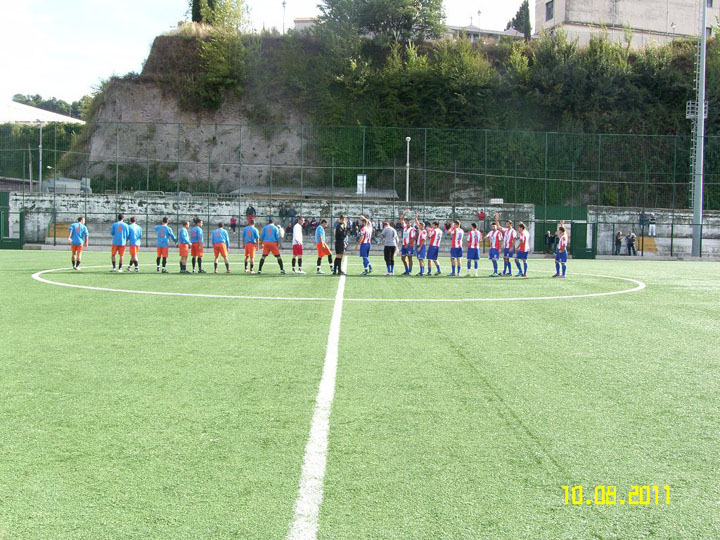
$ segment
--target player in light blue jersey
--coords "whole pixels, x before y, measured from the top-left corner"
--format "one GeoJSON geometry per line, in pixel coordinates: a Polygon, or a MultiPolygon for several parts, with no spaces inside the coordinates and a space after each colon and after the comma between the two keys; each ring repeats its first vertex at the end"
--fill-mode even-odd
{"type": "Polygon", "coordinates": [[[224,223],[218,223],[218,228],[213,232],[211,237],[214,251],[214,273],[217,273],[218,260],[221,255],[223,257],[226,268],[226,273],[230,274],[230,267],[228,258],[230,245],[228,233],[224,228],[224,223]]]}
{"type": "Polygon", "coordinates": [[[136,223],[136,219],[133,215],[130,219],[128,243],[130,254],[130,262],[127,269],[131,269],[134,264],[134,271],[139,272],[139,264],[138,255],[141,244],[142,232],[142,228],[136,223]]]}
{"type": "Polygon", "coordinates": [[[171,238],[177,246],[177,239],[174,234],[171,227],[167,226],[169,221],[168,217],[163,217],[162,224],[154,227],[154,229],[157,233],[157,256],[156,260],[157,272],[160,272],[162,263],[162,273],[167,273],[166,267],[168,254],[169,254],[169,242],[171,238]]]}
{"type": "Polygon", "coordinates": [[[112,244],[111,253],[112,268],[111,272],[122,272],[123,258],[125,253],[126,245],[129,235],[129,227],[124,221],[124,214],[119,214],[116,222],[111,227],[112,244]],[[116,254],[119,255],[119,266],[116,270],[116,254]]]}
{"type": "Polygon", "coordinates": [[[245,269],[245,273],[254,274],[254,265],[255,253],[259,246],[259,234],[256,228],[254,219],[250,218],[248,221],[248,225],[243,229],[242,234],[245,258],[244,261],[245,269]],[[248,267],[248,262],[249,264],[249,270],[248,267]]]}
{"type": "Polygon", "coordinates": [[[332,251],[330,251],[330,247],[325,240],[325,227],[327,227],[327,219],[323,219],[315,230],[315,246],[318,251],[318,257],[317,274],[325,274],[322,270],[322,263],[323,257],[327,257],[330,268],[332,271],[332,251]]]}
{"type": "Polygon", "coordinates": [[[280,237],[280,232],[276,226],[275,226],[272,218],[270,218],[267,225],[261,230],[260,238],[262,245],[262,256],[259,264],[258,275],[261,274],[265,259],[269,253],[272,253],[277,259],[281,274],[285,274],[283,263],[280,253],[278,244],[280,237]]]}
{"type": "Polygon", "coordinates": [[[69,235],[68,240],[71,246],[71,258],[73,270],[79,270],[83,247],[88,245],[88,241],[89,235],[88,230],[84,223],[84,217],[80,216],[75,223],[71,224],[69,228],[69,235]]]}
{"type": "Polygon", "coordinates": [[[180,273],[187,274],[191,273],[187,269],[187,260],[190,250],[190,246],[191,244],[188,229],[189,225],[189,221],[184,221],[178,235],[178,243],[180,259],[180,273]]]}
{"type": "Polygon", "coordinates": [[[195,217],[193,221],[195,226],[190,230],[191,253],[192,259],[192,272],[195,273],[196,263],[198,266],[198,273],[206,273],[202,268],[203,248],[204,244],[203,221],[200,217],[195,217]]]}

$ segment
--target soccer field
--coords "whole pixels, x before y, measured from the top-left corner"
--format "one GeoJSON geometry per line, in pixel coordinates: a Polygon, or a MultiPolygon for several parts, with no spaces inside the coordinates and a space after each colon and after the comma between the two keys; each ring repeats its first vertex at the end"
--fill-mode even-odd
{"type": "Polygon", "coordinates": [[[140,274],[110,274],[109,253],[85,252],[82,272],[71,272],[69,252],[0,251],[0,278],[4,352],[0,380],[0,539],[195,538],[286,538],[300,522],[302,538],[341,539],[695,539],[720,537],[720,303],[720,263],[570,260],[566,280],[552,279],[552,260],[530,260],[528,279],[488,278],[489,262],[481,261],[481,278],[385,277],[381,258],[374,258],[375,273],[363,278],[358,257],[349,257],[348,278],[314,275],[314,257],[305,257],[306,275],[281,275],[274,261],[268,260],[262,276],[243,275],[238,254],[231,255],[234,274],[178,275],[176,257],[169,262],[170,274],[155,274],[154,255],[142,253],[140,274]],[[332,408],[324,433],[322,401],[332,408]],[[319,435],[318,453],[306,452],[319,435]]]}

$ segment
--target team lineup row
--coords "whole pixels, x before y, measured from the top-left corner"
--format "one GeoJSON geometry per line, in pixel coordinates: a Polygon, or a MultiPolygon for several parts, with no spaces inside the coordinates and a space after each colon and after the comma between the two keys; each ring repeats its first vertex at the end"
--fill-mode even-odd
{"type": "MultiPolygon", "coordinates": [[[[467,233],[456,219],[447,233],[450,243],[451,277],[460,276],[465,243],[468,276],[474,268],[474,276],[478,275],[480,249],[484,239],[488,240],[490,246],[488,258],[494,267],[490,277],[513,276],[512,261],[514,257],[517,270],[515,277],[527,277],[530,236],[524,222],[519,222],[515,230],[512,220],[506,220],[504,226],[500,226],[499,215],[495,214],[491,229],[484,235],[473,222],[467,233]],[[502,252],[504,266],[501,274],[497,265],[502,252]]],[[[412,275],[414,258],[418,260],[419,276],[428,275],[442,275],[438,258],[443,232],[437,220],[429,225],[419,220],[417,213],[412,223],[407,217],[408,209],[398,218],[402,228],[401,236],[389,221],[384,221],[381,233],[387,276],[394,275],[395,257],[399,251],[404,267],[403,276],[412,275]]],[[[189,221],[184,221],[176,237],[165,216],[161,224],[154,227],[157,237],[156,272],[167,273],[166,265],[171,240],[180,251],[180,273],[190,273],[186,262],[191,258],[192,272],[206,273],[203,268],[204,242],[203,219],[195,217],[191,229],[189,221]]],[[[256,274],[261,274],[267,256],[271,254],[276,257],[282,275],[286,273],[278,244],[284,232],[270,219],[260,232],[251,218],[242,232],[245,260],[245,272],[255,274],[255,251],[262,251],[256,274]]],[[[127,224],[123,214],[119,214],[110,231],[112,238],[111,254],[112,272],[121,272],[127,246],[130,256],[128,270],[139,271],[138,254],[144,232],[133,216],[127,224]]],[[[322,263],[326,257],[334,275],[343,275],[342,259],[348,248],[348,230],[346,217],[341,214],[334,228],[335,258],[326,241],[327,219],[322,219],[315,230],[314,239],[317,252],[316,273],[323,274],[322,263]]],[[[69,226],[68,241],[71,247],[73,269],[79,271],[83,248],[89,244],[89,233],[82,216],[69,226]]],[[[214,259],[214,273],[218,272],[218,261],[222,257],[226,270],[230,274],[229,250],[230,238],[222,221],[211,234],[214,259]]],[[[373,271],[369,257],[373,231],[373,222],[361,214],[361,227],[358,241],[355,247],[363,261],[363,276],[373,271]]],[[[292,272],[303,274],[304,232],[304,217],[298,217],[292,229],[292,272]]],[[[560,221],[557,232],[559,239],[555,259],[556,272],[553,277],[565,278],[568,247],[568,240],[564,221],[560,221]]]]}

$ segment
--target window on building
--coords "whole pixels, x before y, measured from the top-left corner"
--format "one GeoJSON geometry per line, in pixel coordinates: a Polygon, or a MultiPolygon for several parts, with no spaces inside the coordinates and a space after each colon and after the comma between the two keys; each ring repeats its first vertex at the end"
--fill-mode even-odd
{"type": "Polygon", "coordinates": [[[712,8],[713,6],[713,0],[707,0],[707,7],[712,8]]]}
{"type": "Polygon", "coordinates": [[[550,20],[554,18],[554,0],[551,0],[546,3],[546,20],[550,20]]]}
{"type": "Polygon", "coordinates": [[[706,37],[708,38],[712,37],[712,28],[708,27],[707,29],[706,27],[706,37]]]}

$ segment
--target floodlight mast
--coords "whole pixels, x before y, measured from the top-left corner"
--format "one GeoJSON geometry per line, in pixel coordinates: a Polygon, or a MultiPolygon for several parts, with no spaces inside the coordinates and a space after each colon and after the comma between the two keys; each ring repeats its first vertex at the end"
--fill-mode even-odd
{"type": "Polygon", "coordinates": [[[706,51],[707,33],[706,29],[707,19],[707,0],[699,0],[700,4],[702,24],[700,28],[699,43],[699,58],[697,82],[697,97],[695,127],[695,138],[694,142],[695,150],[695,157],[693,175],[693,217],[692,256],[701,257],[702,237],[703,204],[704,151],[705,123],[707,108],[705,99],[706,89],[706,51]]]}

